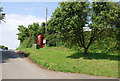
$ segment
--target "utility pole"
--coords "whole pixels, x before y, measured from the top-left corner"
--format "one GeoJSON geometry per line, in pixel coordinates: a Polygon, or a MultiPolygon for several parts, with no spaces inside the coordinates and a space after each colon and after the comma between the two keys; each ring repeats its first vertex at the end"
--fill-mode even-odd
{"type": "MultiPolygon", "coordinates": [[[[46,18],[45,29],[45,34],[47,34],[47,21],[48,9],[46,7],[46,18]]],[[[45,47],[47,43],[46,40],[45,38],[45,40],[45,47]]]]}
{"type": "Polygon", "coordinates": [[[46,19],[45,30],[45,34],[47,31],[47,21],[48,9],[46,7],[46,19]]]}

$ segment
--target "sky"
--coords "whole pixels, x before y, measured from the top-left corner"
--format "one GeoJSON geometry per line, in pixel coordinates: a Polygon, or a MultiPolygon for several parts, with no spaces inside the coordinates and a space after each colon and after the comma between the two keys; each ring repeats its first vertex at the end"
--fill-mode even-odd
{"type": "Polygon", "coordinates": [[[34,22],[36,22],[41,23],[45,21],[45,9],[48,8],[48,18],[49,20],[51,16],[53,11],[59,6],[58,3],[59,2],[2,2],[2,6],[4,9],[5,14],[6,12],[5,24],[3,21],[0,25],[0,45],[3,45],[9,47],[10,49],[14,49],[18,47],[19,45],[19,40],[17,38],[19,37],[16,34],[18,33],[18,29],[17,31],[18,25],[24,25],[26,26],[33,23],[34,22]]]}

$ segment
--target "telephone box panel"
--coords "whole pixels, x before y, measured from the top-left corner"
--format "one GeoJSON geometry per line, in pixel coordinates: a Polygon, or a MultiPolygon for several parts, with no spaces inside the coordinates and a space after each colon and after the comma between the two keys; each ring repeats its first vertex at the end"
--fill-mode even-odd
{"type": "Polygon", "coordinates": [[[37,44],[41,46],[39,47],[42,48],[44,47],[43,43],[44,35],[38,35],[38,39],[37,44]]]}

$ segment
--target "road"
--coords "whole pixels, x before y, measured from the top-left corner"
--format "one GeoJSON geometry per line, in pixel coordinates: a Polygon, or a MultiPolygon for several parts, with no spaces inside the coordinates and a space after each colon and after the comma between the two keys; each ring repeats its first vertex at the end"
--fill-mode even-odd
{"type": "Polygon", "coordinates": [[[12,51],[2,51],[2,60],[0,64],[2,64],[2,79],[113,79],[111,78],[104,77],[92,76],[83,74],[69,73],[58,72],[50,71],[40,67],[34,63],[32,63],[29,59],[20,57],[19,55],[12,51]]]}

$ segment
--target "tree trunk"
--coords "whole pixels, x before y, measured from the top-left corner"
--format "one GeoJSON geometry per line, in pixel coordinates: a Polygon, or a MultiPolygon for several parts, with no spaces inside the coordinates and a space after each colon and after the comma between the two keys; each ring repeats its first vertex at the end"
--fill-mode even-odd
{"type": "Polygon", "coordinates": [[[88,49],[86,48],[84,48],[84,54],[87,55],[88,53],[88,49]]]}

